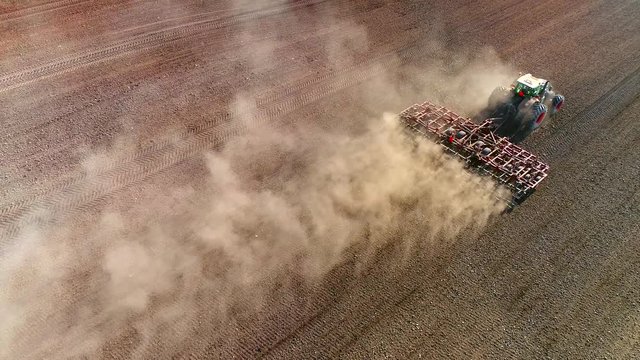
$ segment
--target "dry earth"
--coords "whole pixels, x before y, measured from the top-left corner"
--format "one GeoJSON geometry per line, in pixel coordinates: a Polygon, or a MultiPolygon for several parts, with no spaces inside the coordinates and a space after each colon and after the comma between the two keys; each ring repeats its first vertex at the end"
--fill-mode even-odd
{"type": "Polygon", "coordinates": [[[640,142],[640,3],[636,1],[464,1],[228,0],[4,1],[0,1],[0,265],[1,299],[0,355],[4,358],[292,358],[473,358],[640,359],[640,162],[634,149],[640,142]],[[395,113],[425,98],[469,115],[479,108],[493,87],[512,78],[520,70],[551,79],[567,98],[566,109],[524,143],[551,164],[551,176],[535,195],[509,215],[499,215],[488,190],[428,149],[415,159],[382,127],[383,112],[395,113]]]}

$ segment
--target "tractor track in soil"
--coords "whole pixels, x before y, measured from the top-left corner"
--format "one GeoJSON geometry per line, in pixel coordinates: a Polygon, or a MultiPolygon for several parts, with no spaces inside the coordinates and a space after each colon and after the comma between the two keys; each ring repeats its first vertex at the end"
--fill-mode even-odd
{"type": "MultiPolygon", "coordinates": [[[[177,134],[173,134],[163,139],[154,141],[154,144],[124,158],[109,159],[100,170],[101,173],[110,172],[116,166],[150,156],[155,152],[164,150],[167,146],[172,146],[176,140],[181,140],[209,129],[231,120],[235,115],[228,114],[217,117],[195,126],[191,126],[177,134]]],[[[358,63],[321,76],[310,76],[285,88],[284,92],[271,91],[257,98],[256,105],[260,108],[264,108],[269,104],[288,96],[292,96],[315,84],[320,84],[340,75],[355,71],[360,66],[367,63],[358,63]]],[[[0,225],[5,225],[33,204],[35,200],[42,197],[41,192],[5,205],[0,210],[0,225]]],[[[66,180],[61,184],[55,186],[45,191],[45,193],[63,191],[71,186],[83,182],[86,178],[86,174],[80,175],[66,180]]],[[[397,52],[401,53],[415,44],[401,49],[392,49],[381,56],[388,57],[397,52]]],[[[115,92],[114,97],[120,97],[136,89],[123,87],[121,92],[115,92]]],[[[111,123],[109,127],[101,129],[100,133],[109,133],[109,131],[117,129],[118,125],[111,123]]],[[[181,57],[174,57],[168,62],[162,64],[168,66],[181,57]]],[[[278,108],[268,110],[273,117],[279,112],[278,108]]],[[[339,32],[342,27],[339,27],[327,33],[339,32]]],[[[188,48],[184,53],[190,53],[193,48],[188,48]]],[[[51,151],[41,156],[51,156],[51,151]]],[[[103,98],[100,103],[104,103],[109,99],[103,98]]],[[[89,103],[86,107],[93,106],[97,104],[89,103]]],[[[47,122],[36,126],[47,126],[47,122]]],[[[80,110],[73,109],[73,113],[80,110]]],[[[64,151],[64,148],[56,151],[64,151]]]]}
{"type": "MultiPolygon", "coordinates": [[[[358,357],[358,352],[352,350],[362,336],[387,325],[383,322],[400,312],[404,326],[413,319],[410,315],[422,311],[450,313],[447,295],[437,296],[448,291],[426,290],[435,286],[430,281],[445,275],[424,276],[432,271],[442,275],[442,267],[409,269],[398,284],[377,282],[359,285],[358,291],[365,295],[352,299],[345,298],[349,282],[337,279],[351,278],[353,260],[349,260],[337,266],[334,283],[314,288],[318,293],[313,302],[298,307],[295,299],[277,298],[276,309],[254,327],[246,327],[239,330],[243,336],[236,340],[225,339],[237,346],[225,347],[224,340],[208,345],[194,339],[194,346],[210,357],[217,357],[220,347],[224,355],[219,358],[288,357],[295,353],[301,358],[310,357],[358,357]],[[429,308],[428,298],[436,302],[435,308],[429,308]],[[424,307],[416,307],[416,302],[424,307]]],[[[80,184],[88,179],[74,177],[64,185],[51,188],[47,193],[63,192],[72,193],[75,201],[66,205],[30,197],[0,210],[1,244],[6,245],[5,235],[11,233],[9,227],[26,208],[50,205],[72,215],[80,209],[89,209],[97,202],[115,192],[154,174],[146,171],[145,166],[159,169],[155,174],[168,170],[198,152],[190,146],[205,148],[215,146],[214,140],[222,141],[244,130],[208,123],[180,133],[179,137],[187,137],[204,132],[212,143],[207,146],[204,138],[179,149],[164,140],[126,158],[126,162],[142,161],[143,165],[134,169],[134,180],[125,173],[135,165],[113,161],[100,171],[99,180],[90,184],[99,188],[97,192],[85,191],[80,184]],[[182,158],[182,150],[188,153],[182,158]]],[[[634,119],[628,118],[608,126],[608,120],[614,118],[638,98],[638,68],[581,111],[567,119],[569,122],[542,138],[538,150],[542,158],[550,160],[557,169],[571,165],[582,152],[575,145],[584,138],[595,142],[590,136],[601,126],[606,133],[621,134],[633,123],[634,119]]],[[[322,75],[324,80],[314,81],[312,75],[296,83],[301,90],[267,94],[256,101],[265,119],[284,115],[349,87],[336,81],[337,74],[322,75]],[[279,106],[293,108],[289,111],[280,111],[279,106]],[[317,92],[305,87],[320,87],[317,92]]],[[[527,222],[537,225],[528,227],[542,235],[556,231],[550,223],[555,217],[582,206],[590,206],[589,200],[580,200],[567,206],[560,201],[547,198],[560,192],[555,188],[569,185],[558,184],[554,176],[550,181],[549,195],[541,194],[532,200],[531,207],[539,206],[542,211],[516,212],[516,217],[527,216],[527,222]]],[[[510,273],[523,245],[509,245],[503,257],[500,249],[479,255],[501,258],[490,268],[494,276],[504,270],[510,273]]],[[[431,337],[418,338],[416,334],[397,340],[395,351],[408,357],[424,356],[417,351],[429,348],[429,342],[434,342],[431,337]],[[402,346],[402,341],[408,341],[413,347],[402,346]]],[[[638,181],[627,188],[631,195],[628,202],[611,207],[612,212],[638,211],[638,181]]],[[[447,336],[447,329],[454,328],[447,317],[434,315],[436,320],[430,326],[438,336],[447,336]]],[[[494,20],[475,22],[480,26],[489,26],[494,21],[498,22],[502,15],[520,11],[523,2],[512,2],[506,11],[494,11],[494,20]]],[[[477,313],[468,313],[470,321],[482,324],[483,316],[501,316],[481,305],[477,313]]],[[[608,151],[614,162],[624,162],[628,149],[619,148],[608,151]]],[[[578,234],[595,234],[599,237],[609,238],[613,235],[601,229],[582,229],[578,234]]],[[[550,336],[542,332],[554,333],[553,320],[549,317],[547,326],[540,329],[534,336],[550,336]]],[[[576,247],[569,239],[549,250],[559,252],[563,248],[576,247]]],[[[638,175],[637,164],[635,168],[624,167],[624,175],[638,175]]],[[[569,254],[587,254],[590,250],[585,247],[566,252],[569,254]]],[[[614,234],[623,234],[623,229],[638,225],[628,221],[614,234]]],[[[474,354],[456,350],[448,354],[469,357],[474,354]]],[[[502,354],[517,357],[522,354],[512,350],[506,350],[502,354]]],[[[495,337],[491,333],[481,336],[489,342],[495,342],[495,337]]],[[[500,241],[486,241],[487,245],[501,247],[500,241]]],[[[611,216],[606,219],[625,222],[620,216],[611,216]]],[[[481,326],[469,330],[475,332],[485,331],[481,326]]],[[[636,135],[629,142],[634,144],[640,141],[636,135]]],[[[379,276],[375,268],[368,278],[379,276]]],[[[231,116],[223,116],[221,121],[228,122],[231,116]]],[[[126,358],[121,352],[110,355],[126,358]]],[[[112,126],[103,129],[110,132],[116,129],[112,126]]],[[[621,180],[615,183],[619,187],[624,185],[621,180]]],[[[431,355],[443,354],[436,349],[431,355]]],[[[606,135],[597,135],[601,142],[606,135]]],[[[519,243],[518,239],[506,239],[512,242],[519,243]]],[[[380,270],[383,279],[386,271],[380,270]]],[[[545,34],[551,27],[544,27],[545,34]]]]}
{"type": "Polygon", "coordinates": [[[0,22],[5,21],[20,19],[30,16],[38,15],[47,12],[59,10],[86,3],[92,0],[60,0],[30,7],[17,9],[12,11],[0,14],[0,22]]]}
{"type": "MultiPolygon", "coordinates": [[[[121,98],[137,88],[124,86],[118,88],[106,97],[102,97],[98,102],[90,101],[79,107],[73,107],[67,112],[48,120],[44,123],[29,126],[21,130],[12,129],[12,138],[23,133],[27,134],[50,125],[60,119],[79,113],[86,109],[99,107],[109,103],[109,99],[121,98]]],[[[338,69],[334,72],[321,77],[311,76],[303,78],[301,82],[296,82],[285,88],[284,92],[268,89],[256,99],[258,107],[265,107],[269,103],[314,84],[327,80],[332,76],[354,70],[356,66],[338,69]]],[[[25,194],[26,198],[8,203],[0,209],[0,224],[6,224],[8,219],[16,216],[32,203],[34,199],[42,197],[44,188],[31,195],[25,194]]],[[[284,45],[278,51],[286,52],[287,48],[296,46],[307,41],[319,40],[324,36],[328,36],[342,30],[343,24],[326,30],[315,32],[309,37],[284,45]]],[[[199,123],[196,127],[190,126],[178,135],[179,140],[193,133],[218,124],[219,121],[227,121],[233,116],[216,117],[216,118],[203,124],[199,123]]],[[[191,46],[176,53],[172,53],[172,57],[161,63],[158,69],[167,68],[173,64],[177,64],[181,59],[193,57],[194,47],[191,46]]],[[[44,161],[51,156],[66,151],[76,145],[64,142],[62,148],[50,149],[45,153],[37,153],[24,159],[31,161],[44,161]]],[[[143,149],[142,152],[153,152],[171,144],[176,137],[172,135],[154,142],[153,149],[143,149]]],[[[111,133],[119,127],[109,121],[107,126],[97,130],[96,138],[111,133]]],[[[59,190],[68,186],[70,176],[66,176],[65,185],[50,187],[44,193],[59,190]]],[[[105,172],[115,165],[114,160],[106,163],[105,172]]],[[[136,71],[134,75],[142,80],[146,75],[136,71]]],[[[294,71],[293,69],[285,69],[284,75],[294,71]]],[[[221,54],[231,53],[233,49],[230,48],[221,54]]],[[[131,156],[123,161],[133,160],[135,156],[131,156]]],[[[128,82],[137,83],[135,77],[128,82]]],[[[19,167],[20,163],[8,164],[19,167]]],[[[314,54],[318,55],[320,50],[316,50],[314,54]]],[[[8,135],[1,137],[8,139],[8,135]]],[[[206,46],[201,44],[197,46],[206,46]]]]}
{"type": "MultiPolygon", "coordinates": [[[[15,128],[10,125],[4,128],[0,134],[0,140],[12,138],[30,133],[43,128],[61,119],[85,109],[95,106],[98,102],[90,101],[83,104],[42,123],[36,124],[25,124],[19,123],[20,128],[15,128]]],[[[305,87],[313,83],[327,79],[334,74],[330,72],[319,77],[312,75],[306,77],[305,84],[297,84],[293,86],[288,86],[281,90],[266,89],[264,96],[259,96],[256,100],[256,105],[263,106],[277,99],[278,98],[296,91],[301,87],[305,87]]],[[[176,64],[181,60],[195,57],[194,51],[207,47],[218,39],[202,35],[206,42],[199,42],[186,48],[180,50],[176,53],[172,53],[172,57],[166,61],[160,64],[163,69],[170,64],[176,64]]],[[[328,36],[339,32],[344,29],[346,25],[342,24],[325,31],[324,30],[311,33],[311,35],[302,39],[291,42],[277,48],[277,52],[283,52],[290,48],[315,40],[321,40],[323,36],[328,36]]],[[[99,102],[106,102],[110,99],[119,97],[136,89],[134,88],[124,88],[123,91],[110,93],[108,97],[101,98],[99,102]]],[[[218,57],[232,53],[240,45],[233,45],[220,50],[214,51],[218,57]]],[[[135,83],[144,78],[145,74],[136,74],[134,78],[129,78],[129,83],[135,83]]],[[[319,56],[322,50],[318,50],[306,54],[310,56],[319,56]]],[[[294,69],[285,69],[281,74],[285,76],[294,71],[294,69]]],[[[355,67],[350,65],[349,69],[346,68],[338,69],[336,73],[347,71],[355,67]]],[[[394,23],[384,23],[380,25],[388,25],[393,27],[394,23]]],[[[266,40],[273,39],[277,36],[269,37],[260,40],[266,40]]],[[[260,70],[263,68],[257,68],[253,70],[260,70]]],[[[249,43],[242,46],[251,45],[249,43]]]]}
{"type": "Polygon", "coordinates": [[[46,77],[57,76],[73,71],[85,66],[102,62],[130,53],[143,51],[150,48],[159,46],[182,39],[206,30],[213,30],[231,26],[247,21],[266,17],[290,11],[294,9],[322,3],[328,0],[304,0],[294,5],[277,6],[270,8],[252,11],[232,16],[192,22],[185,24],[136,36],[130,39],[96,50],[90,51],[68,58],[63,58],[47,64],[15,72],[0,75],[0,93],[33,83],[46,77]]]}
{"type": "MultiPolygon", "coordinates": [[[[34,214],[19,217],[17,223],[15,217],[27,208],[45,208],[71,214],[76,207],[88,204],[95,200],[147,177],[175,164],[199,154],[205,150],[220,145],[232,137],[243,132],[246,125],[231,124],[234,114],[230,113],[221,117],[207,121],[183,132],[177,138],[184,141],[177,147],[172,146],[176,138],[172,137],[155,143],[150,147],[127,157],[108,164],[102,173],[92,176],[90,184],[86,184],[87,174],[52,189],[54,196],[47,199],[37,198],[19,201],[12,205],[3,208],[0,212],[1,220],[0,244],[5,245],[26,223],[38,223],[39,216],[34,214]],[[87,185],[92,189],[87,191],[87,185]]],[[[252,123],[256,125],[266,123],[270,120],[286,114],[335,92],[355,85],[397,64],[397,53],[415,59],[419,50],[415,43],[374,58],[370,61],[347,68],[344,73],[329,75],[299,84],[295,92],[275,101],[268,107],[262,110],[252,123]],[[303,94],[299,94],[313,85],[316,86],[303,94]]]]}
{"type": "MultiPolygon", "coordinates": [[[[106,97],[102,97],[99,102],[95,101],[89,101],[57,116],[42,123],[36,124],[23,124],[21,128],[13,128],[9,126],[5,133],[0,134],[0,140],[4,140],[18,136],[27,135],[35,131],[43,129],[63,119],[87,109],[98,106],[102,103],[107,103],[111,100],[117,98],[122,98],[123,96],[136,90],[136,87],[123,87],[111,93],[106,97]]],[[[267,91],[267,96],[261,96],[257,99],[256,104],[262,107],[275,100],[296,90],[310,85],[315,82],[321,81],[330,77],[331,73],[321,78],[317,77],[311,77],[304,84],[293,86],[286,88],[284,92],[280,93],[276,91],[267,91]]],[[[170,65],[178,64],[186,60],[193,60],[193,52],[198,49],[210,45],[207,43],[188,47],[172,54],[172,57],[156,65],[159,69],[168,69],[170,65]]],[[[318,40],[325,36],[341,31],[341,26],[324,32],[318,32],[295,42],[291,42],[277,49],[279,51],[285,51],[291,48],[308,41],[318,40]]],[[[128,78],[130,83],[137,83],[141,81],[145,78],[145,74],[137,74],[132,77],[128,78]]],[[[230,47],[215,53],[219,56],[224,56],[232,53],[238,47],[230,47]]],[[[63,148],[43,154],[39,154],[40,157],[50,156],[74,145],[72,144],[66,144],[63,148]]],[[[28,156],[24,159],[33,160],[37,160],[42,159],[37,156],[28,156]]],[[[165,145],[171,141],[165,140],[159,142],[165,145]]],[[[284,75],[288,74],[290,70],[285,70],[284,75]]],[[[341,69],[337,73],[345,71],[348,69],[341,69]]],[[[321,50],[317,50],[314,54],[318,54],[321,50]]],[[[257,68],[253,70],[260,70],[266,68],[257,68]]],[[[20,166],[18,163],[14,166],[20,166]]]]}

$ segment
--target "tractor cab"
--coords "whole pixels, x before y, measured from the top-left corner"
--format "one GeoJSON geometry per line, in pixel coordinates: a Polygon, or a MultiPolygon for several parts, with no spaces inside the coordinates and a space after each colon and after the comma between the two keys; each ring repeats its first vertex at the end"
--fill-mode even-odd
{"type": "Polygon", "coordinates": [[[548,81],[534,77],[530,74],[526,74],[517,79],[513,88],[515,94],[521,97],[534,97],[541,96],[548,85],[548,81]]]}
{"type": "Polygon", "coordinates": [[[548,111],[553,115],[559,111],[564,102],[564,97],[554,92],[549,81],[535,77],[530,74],[525,74],[516,79],[510,87],[499,87],[494,90],[489,98],[487,110],[482,113],[482,117],[488,118],[495,127],[495,133],[500,136],[507,137],[514,143],[519,143],[531,133],[539,128],[548,111]]]}

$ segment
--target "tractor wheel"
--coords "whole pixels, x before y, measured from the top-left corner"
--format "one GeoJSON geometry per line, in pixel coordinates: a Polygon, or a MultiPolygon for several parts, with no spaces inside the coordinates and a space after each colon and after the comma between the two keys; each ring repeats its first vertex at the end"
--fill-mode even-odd
{"type": "Polygon", "coordinates": [[[505,102],[510,98],[511,92],[508,88],[502,86],[494,89],[492,93],[489,98],[488,105],[488,109],[495,109],[501,104],[505,102]]]}
{"type": "Polygon", "coordinates": [[[564,104],[564,97],[561,95],[557,95],[553,97],[551,104],[552,105],[551,108],[552,114],[558,113],[564,104]]]}
{"type": "Polygon", "coordinates": [[[532,106],[531,110],[531,114],[530,118],[533,122],[532,124],[534,129],[540,126],[545,117],[547,112],[547,106],[541,103],[537,103],[532,106]]]}

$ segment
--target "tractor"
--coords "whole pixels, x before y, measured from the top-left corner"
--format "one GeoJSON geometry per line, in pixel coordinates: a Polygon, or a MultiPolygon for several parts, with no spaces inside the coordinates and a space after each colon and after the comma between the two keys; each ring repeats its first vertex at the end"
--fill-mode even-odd
{"type": "Polygon", "coordinates": [[[561,109],[564,103],[564,96],[555,93],[549,81],[535,77],[530,74],[520,76],[510,87],[498,87],[492,93],[489,99],[487,108],[482,113],[481,117],[490,119],[494,126],[494,131],[497,135],[506,137],[512,142],[518,144],[539,128],[548,113],[553,116],[561,109]]]}
{"type": "Polygon", "coordinates": [[[536,156],[519,145],[525,138],[540,127],[548,112],[554,116],[561,108],[565,100],[563,96],[555,93],[547,80],[536,78],[529,74],[519,76],[510,88],[500,87],[494,90],[489,99],[488,107],[472,119],[461,116],[443,106],[427,102],[416,104],[402,111],[399,116],[401,123],[412,133],[417,133],[432,140],[446,151],[464,162],[467,168],[477,173],[491,177],[511,191],[512,197],[506,200],[509,210],[521,203],[530,196],[548,175],[550,167],[536,156]]]}

